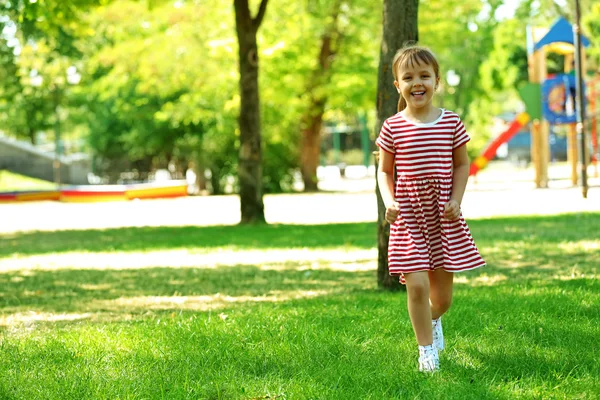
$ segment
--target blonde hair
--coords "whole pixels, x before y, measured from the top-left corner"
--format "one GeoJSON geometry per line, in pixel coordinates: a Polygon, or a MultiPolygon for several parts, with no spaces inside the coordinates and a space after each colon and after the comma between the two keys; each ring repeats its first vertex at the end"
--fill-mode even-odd
{"type": "MultiPolygon", "coordinates": [[[[438,81],[440,75],[440,70],[438,61],[432,51],[425,47],[414,45],[408,45],[397,51],[393,59],[393,74],[395,81],[399,81],[398,72],[401,68],[405,68],[409,66],[419,65],[423,63],[432,67],[438,81]]],[[[398,112],[399,112],[405,109],[407,105],[406,101],[401,94],[398,104],[398,112]]]]}

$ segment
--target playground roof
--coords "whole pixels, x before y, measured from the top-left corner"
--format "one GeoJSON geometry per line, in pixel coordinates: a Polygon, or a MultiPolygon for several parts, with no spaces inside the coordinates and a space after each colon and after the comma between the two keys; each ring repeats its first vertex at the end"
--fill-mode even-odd
{"type": "MultiPolygon", "coordinates": [[[[534,49],[536,51],[547,45],[551,45],[555,43],[566,43],[574,46],[574,38],[572,25],[564,18],[560,17],[552,26],[543,38],[535,44],[534,49]]],[[[563,46],[552,46],[553,51],[563,54],[573,53],[573,47],[566,48],[563,46]]],[[[581,43],[583,47],[588,47],[590,43],[589,39],[582,35],[581,38],[581,43]]]]}

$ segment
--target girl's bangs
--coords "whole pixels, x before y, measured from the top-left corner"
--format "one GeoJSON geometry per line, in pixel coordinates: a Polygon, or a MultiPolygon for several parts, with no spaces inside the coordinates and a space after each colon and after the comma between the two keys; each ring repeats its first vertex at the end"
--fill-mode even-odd
{"type": "Polygon", "coordinates": [[[435,67],[436,61],[435,59],[429,51],[419,49],[419,50],[408,52],[399,61],[398,67],[401,69],[412,68],[419,66],[423,64],[428,65],[435,67]]]}

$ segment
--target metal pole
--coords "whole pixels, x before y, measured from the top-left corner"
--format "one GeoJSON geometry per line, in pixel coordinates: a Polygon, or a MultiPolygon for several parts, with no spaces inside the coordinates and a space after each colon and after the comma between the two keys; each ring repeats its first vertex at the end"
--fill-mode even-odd
{"type": "Polygon", "coordinates": [[[361,137],[361,145],[363,152],[363,165],[367,168],[369,167],[371,160],[371,156],[369,136],[369,132],[367,126],[367,120],[365,111],[359,114],[360,127],[361,137]]]}
{"type": "Polygon", "coordinates": [[[60,159],[61,153],[61,134],[60,117],[59,108],[60,96],[57,89],[55,89],[54,95],[55,105],[55,121],[54,125],[55,139],[55,157],[53,165],[54,169],[54,179],[56,184],[58,188],[60,188],[61,182],[61,163],[60,159]]]}
{"type": "Polygon", "coordinates": [[[576,98],[577,120],[577,133],[580,141],[581,161],[581,175],[582,193],[584,198],[587,198],[588,187],[587,176],[587,163],[586,138],[584,126],[584,121],[585,117],[584,108],[583,77],[581,40],[580,17],[580,5],[579,0],[575,0],[575,16],[576,20],[573,26],[575,54],[576,80],[576,90],[577,94],[576,98]]]}
{"type": "Polygon", "coordinates": [[[336,165],[340,165],[340,157],[341,141],[339,128],[335,127],[332,133],[333,133],[333,137],[334,157],[334,161],[336,165]]]}
{"type": "Polygon", "coordinates": [[[594,173],[596,178],[598,178],[598,157],[599,153],[598,148],[597,116],[596,115],[596,84],[600,81],[596,78],[589,83],[590,93],[589,97],[590,99],[590,110],[592,118],[591,119],[591,132],[592,152],[593,156],[592,158],[592,162],[594,166],[594,173]]]}

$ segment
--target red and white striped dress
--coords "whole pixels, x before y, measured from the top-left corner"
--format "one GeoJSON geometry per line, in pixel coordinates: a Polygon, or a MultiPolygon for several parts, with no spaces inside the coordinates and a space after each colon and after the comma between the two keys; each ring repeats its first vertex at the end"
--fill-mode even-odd
{"type": "Polygon", "coordinates": [[[470,139],[460,118],[456,113],[442,109],[440,117],[431,123],[419,124],[407,120],[399,113],[387,119],[384,123],[376,143],[381,149],[394,155],[397,174],[395,198],[400,205],[400,216],[391,227],[388,254],[390,275],[397,275],[420,271],[427,271],[441,268],[450,272],[456,272],[468,270],[483,266],[485,262],[480,255],[461,212],[459,219],[451,221],[443,217],[444,204],[450,199],[452,187],[452,158],[453,150],[467,143],[470,139]]]}

